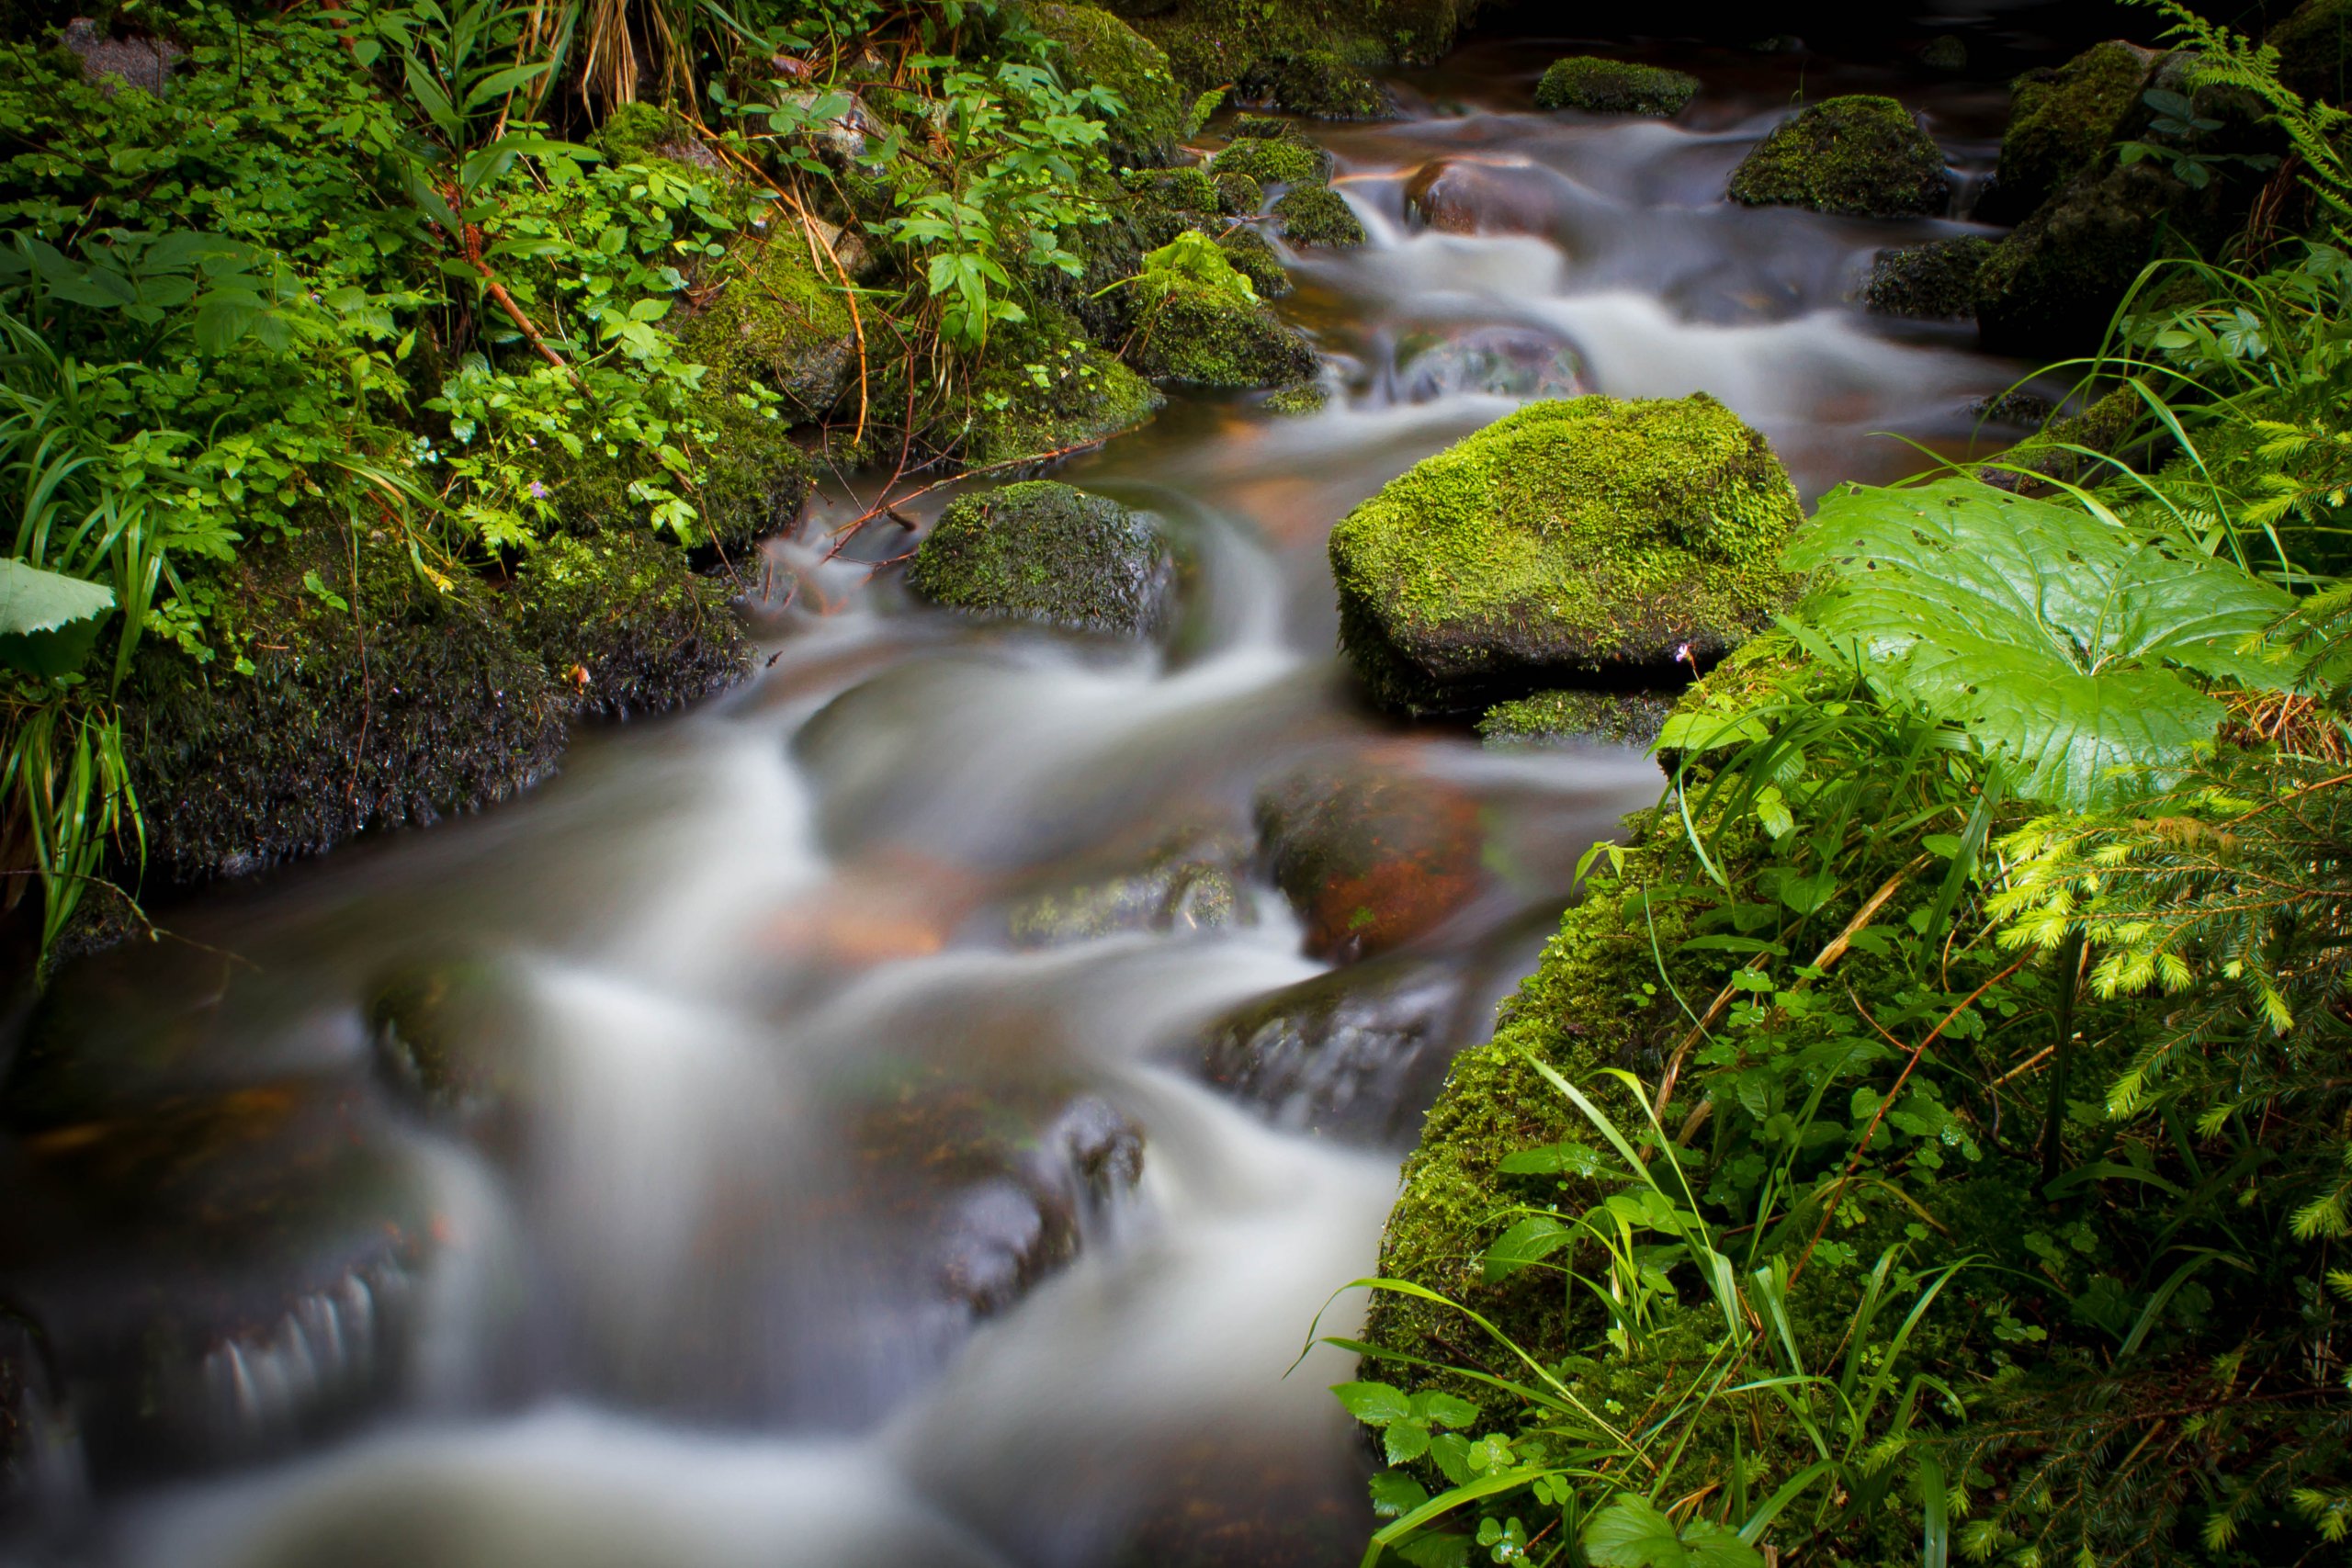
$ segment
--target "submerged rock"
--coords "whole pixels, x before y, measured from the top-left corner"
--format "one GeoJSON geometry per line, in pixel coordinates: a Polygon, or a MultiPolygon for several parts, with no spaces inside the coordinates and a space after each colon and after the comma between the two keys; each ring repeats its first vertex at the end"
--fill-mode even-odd
{"type": "Polygon", "coordinates": [[[1012,941],[1023,947],[1053,947],[1126,932],[1187,931],[1253,924],[1257,917],[1245,881],[1253,846],[1230,833],[1180,834],[1155,852],[1141,867],[1127,873],[1034,897],[1013,906],[1009,921],[1012,941]]]}
{"type": "Polygon", "coordinates": [[[2013,83],[2009,122],[2004,135],[1994,181],[1977,203],[1976,215],[1987,222],[2014,224],[2027,217],[2078,174],[2103,159],[2136,109],[2155,55],[2120,39],[2097,44],[2062,66],[2028,72],[2013,83]]]}
{"type": "Polygon", "coordinates": [[[1676,698],[1668,693],[1561,689],[1544,692],[1492,707],[1477,721],[1476,729],[1487,747],[1501,750],[1577,741],[1594,741],[1646,748],[1656,742],[1676,698]]]}
{"type": "Polygon", "coordinates": [[[1408,338],[1399,344],[1398,395],[1409,401],[1425,401],[1451,396],[1472,394],[1526,400],[1570,398],[1588,391],[1579,357],[1570,345],[1537,329],[1499,326],[1480,329],[1431,342],[1408,338]]]}
{"type": "Polygon", "coordinates": [[[1867,309],[1879,313],[1924,320],[1961,320],[1975,314],[1977,275],[1996,246],[1989,239],[1972,235],[1932,241],[1919,245],[1883,250],[1877,253],[1862,298],[1867,309]]]}
{"type": "Polygon", "coordinates": [[[1552,231],[1559,216],[1558,178],[1547,171],[1523,164],[1502,164],[1474,159],[1445,159],[1423,165],[1408,182],[1404,195],[1407,212],[1435,231],[1452,233],[1510,233],[1542,235],[1552,231]]]}
{"type": "Polygon", "coordinates": [[[1623,401],[1599,396],[1532,404],[1416,466],[1340,521],[1329,543],[1340,599],[1341,644],[1378,701],[1411,712],[1476,712],[1501,696],[1580,672],[1669,673],[1685,661],[1709,662],[1765,624],[1788,587],[1777,558],[1801,513],[1793,488],[1763,438],[1708,395],[1685,399],[1623,401]]]}
{"type": "Polygon", "coordinates": [[[1463,984],[1457,968],[1391,958],[1321,975],[1234,1009],[1207,1026],[1199,1066],[1210,1083],[1259,1108],[1276,1126],[1388,1146],[1409,1143],[1444,1074],[1463,999],[1463,984]]]}
{"type": "Polygon", "coordinates": [[[981,615],[1025,620],[1063,628],[1132,637],[1154,636],[1165,628],[1173,615],[1176,564],[1172,547],[1155,518],[1057,481],[1022,482],[959,500],[948,508],[921,544],[906,576],[910,589],[936,604],[981,615]]]}
{"type": "Polygon", "coordinates": [[[1361,246],[1367,242],[1366,231],[1342,196],[1327,186],[1304,186],[1291,190],[1274,204],[1272,210],[1283,240],[1295,247],[1345,248],[1361,246]]]}
{"type": "Polygon", "coordinates": [[[1469,901],[1482,886],[1482,827],[1477,802],[1455,785],[1359,761],[1311,765],[1276,780],[1261,791],[1254,807],[1261,844],[1273,880],[1306,925],[1305,950],[1314,957],[1351,962],[1401,945],[1436,928],[1469,901]]]}
{"type": "Polygon", "coordinates": [[[1810,106],[1772,130],[1735,171],[1729,183],[1730,198],[1747,205],[1791,205],[1833,214],[1883,218],[1931,215],[1943,211],[1950,196],[1949,174],[1941,152],[1903,106],[1891,97],[1849,95],[1810,106]]]}
{"type": "Polygon", "coordinates": [[[1557,59],[1544,73],[1534,96],[1538,108],[1668,118],[1679,113],[1696,94],[1701,85],[1698,78],[1679,71],[1589,56],[1557,59]]]}
{"type": "Polygon", "coordinates": [[[514,1152],[535,1087],[531,1057],[535,1039],[531,1000],[526,983],[510,962],[493,957],[417,964],[383,978],[367,1002],[366,1012],[380,1076],[403,1098],[431,1117],[502,1152],[514,1152]]]}

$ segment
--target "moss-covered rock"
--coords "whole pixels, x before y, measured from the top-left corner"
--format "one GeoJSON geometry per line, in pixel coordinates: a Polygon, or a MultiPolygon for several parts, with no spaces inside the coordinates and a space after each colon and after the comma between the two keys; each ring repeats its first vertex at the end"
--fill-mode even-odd
{"type": "Polygon", "coordinates": [[[1360,761],[1310,764],[1270,782],[1256,797],[1255,813],[1270,874],[1306,924],[1306,951],[1312,956],[1351,962],[1396,947],[1433,930],[1466,904],[1481,886],[1483,834],[1477,802],[1456,785],[1360,761]]]}
{"type": "Polygon", "coordinates": [[[906,577],[910,589],[936,604],[984,615],[1022,619],[1054,626],[1128,636],[1153,636],[1165,628],[1173,615],[1176,565],[1172,546],[1154,518],[1058,482],[1037,480],[1014,484],[955,502],[924,537],[906,577]]]}
{"type": "Polygon", "coordinates": [[[1178,287],[1147,307],[1127,350],[1130,363],[1146,377],[1212,388],[1242,389],[1276,387],[1313,378],[1317,367],[1313,349],[1299,333],[1281,321],[1262,304],[1254,305],[1206,288],[1178,287]]]}
{"type": "Polygon", "coordinates": [[[2352,0],[2307,0],[2266,33],[2264,41],[2279,51],[2278,70],[2281,82],[2302,96],[2341,105],[2352,97],[2352,0]]]}
{"type": "Polygon", "coordinates": [[[327,849],[367,829],[424,823],[503,799],[547,775],[561,751],[570,701],[512,622],[499,595],[462,577],[444,594],[418,583],[397,540],[368,534],[358,541],[363,594],[353,594],[349,545],[322,528],[288,543],[247,550],[220,583],[254,674],[242,676],[218,663],[202,671],[162,649],[143,658],[126,710],[126,743],[145,818],[150,874],[184,882],[242,874],[327,849]],[[341,609],[305,584],[307,575],[348,599],[341,609]]]}
{"type": "Polygon", "coordinates": [[[1303,382],[1292,386],[1277,389],[1266,397],[1263,406],[1275,414],[1293,417],[1319,413],[1330,401],[1329,389],[1318,382],[1303,382]]]}
{"type": "Polygon", "coordinates": [[[2151,162],[2086,170],[1995,247],[1977,275],[1977,315],[1986,348],[2045,360],[2095,347],[2115,309],[2167,233],[2200,249],[2221,241],[2243,214],[2222,179],[2197,192],[2151,162]]]}
{"type": "Polygon", "coordinates": [[[1121,182],[1129,192],[1169,209],[1203,213],[1218,211],[1221,203],[1217,181],[1204,165],[1182,165],[1163,169],[1122,171],[1121,182]]]}
{"type": "Polygon", "coordinates": [[[1180,0],[1165,6],[1158,0],[1117,0],[1118,7],[1169,52],[1180,79],[1195,90],[1252,80],[1283,59],[1321,53],[1358,68],[1433,62],[1449,50],[1478,0],[1180,0]]]}
{"type": "Polygon", "coordinates": [[[684,118],[665,107],[642,102],[617,106],[598,129],[593,143],[611,164],[619,164],[662,160],[705,169],[718,168],[718,158],[704,145],[684,118]]]}
{"type": "Polygon", "coordinates": [[[1329,180],[1332,167],[1330,155],[1319,146],[1302,139],[1287,136],[1280,138],[1237,138],[1216,154],[1211,166],[1216,175],[1242,174],[1264,185],[1294,186],[1321,184],[1329,180]]]}
{"type": "Polygon", "coordinates": [[[972,465],[991,466],[1058,453],[1096,443],[1147,422],[1166,400],[1126,365],[1089,340],[1073,319],[1041,307],[1027,322],[998,329],[975,376],[960,453],[972,465]]]}
{"type": "Polygon", "coordinates": [[[820,273],[797,230],[742,246],[736,254],[741,267],[710,303],[680,329],[680,352],[685,358],[712,367],[716,391],[737,389],[748,379],[756,379],[782,395],[789,412],[799,418],[820,418],[832,408],[856,376],[856,333],[837,278],[820,273]]]}
{"type": "Polygon", "coordinates": [[[1343,197],[1329,186],[1312,186],[1292,189],[1276,202],[1272,209],[1283,241],[1296,247],[1351,248],[1364,244],[1368,237],[1363,225],[1343,197]]]}
{"type": "Polygon", "coordinates": [[[1623,692],[1587,689],[1555,689],[1495,705],[1479,719],[1476,729],[1487,748],[1501,750],[1588,740],[1645,748],[1656,742],[1676,699],[1668,694],[1655,692],[1623,692]]]}
{"type": "Polygon", "coordinates": [[[692,573],[682,552],[640,531],[552,538],[532,552],[519,570],[513,608],[518,629],[581,716],[614,717],[673,711],[736,684],[750,672],[750,649],[724,582],[692,573]]]}
{"type": "Polygon", "coordinates": [[[1187,98],[1174,79],[1167,54],[1118,17],[1092,6],[1035,0],[1025,9],[1033,27],[1064,48],[1069,73],[1117,92],[1126,107],[1108,122],[1114,156],[1133,163],[1155,164],[1167,163],[1181,137],[1187,98]]]}
{"type": "Polygon", "coordinates": [[[1987,221],[2014,223],[2023,220],[2079,173],[2103,158],[2135,108],[2155,56],[2121,39],[2097,44],[2060,67],[2026,73],[2013,83],[2009,124],[2004,135],[1994,183],[1978,201],[1977,213],[1987,221]]]}
{"type": "Polygon", "coordinates": [[[1729,197],[1746,205],[1794,205],[1829,213],[1882,218],[1930,215],[1942,211],[1950,197],[1949,175],[1941,152],[1901,104],[1890,97],[1849,95],[1810,106],[1775,128],[1736,169],[1729,183],[1729,197]]]}
{"type": "Polygon", "coordinates": [[[1591,113],[1668,117],[1679,113],[1702,85],[1695,76],[1670,69],[1588,56],[1557,59],[1544,73],[1535,93],[1536,107],[1546,109],[1575,109],[1591,113]]]}
{"type": "Polygon", "coordinates": [[[1253,217],[1263,209],[1265,203],[1264,190],[1261,183],[1247,173],[1229,169],[1219,172],[1214,181],[1216,198],[1215,210],[1235,217],[1253,217]]]}
{"type": "Polygon", "coordinates": [[[1963,39],[1954,34],[1941,34],[1928,40],[1919,51],[1920,62],[1932,70],[1948,73],[1957,73],[1966,69],[1969,60],[1969,52],[1963,39]]]}
{"type": "Polygon", "coordinates": [[[1977,275],[1995,247],[1990,240],[1972,235],[1933,241],[1918,245],[1879,251],[1861,296],[1867,308],[1878,313],[1924,320],[1960,320],[1974,315],[1977,275]]]}
{"type": "Polygon", "coordinates": [[[1294,287],[1289,274],[1271,243],[1254,228],[1237,225],[1217,241],[1228,262],[1250,282],[1261,300],[1272,300],[1290,294],[1294,287]]]}
{"type": "Polygon", "coordinates": [[[1394,118],[1397,111],[1393,95],[1357,62],[1329,49],[1309,49],[1273,54],[1261,61],[1238,84],[1245,97],[1297,114],[1330,120],[1370,120],[1394,118]]]}
{"type": "Polygon", "coordinates": [[[2047,418],[2036,434],[2001,454],[2002,467],[1978,469],[1977,477],[2002,489],[2043,494],[2053,487],[2039,484],[2033,476],[2066,481],[2077,480],[2104,468],[2096,455],[2119,453],[2147,415],[2146,407],[2136,389],[2124,386],[2074,412],[2047,418]]]}
{"type": "Polygon", "coordinates": [[[1766,442],[1710,396],[1626,402],[1598,396],[1530,405],[1417,466],[1340,521],[1329,546],[1341,607],[1340,640],[1377,700],[1408,711],[1477,711],[1500,697],[1591,671],[1647,669],[1664,675],[1679,659],[1713,660],[1765,623],[1787,589],[1777,558],[1800,513],[1794,491],[1766,442]]]}

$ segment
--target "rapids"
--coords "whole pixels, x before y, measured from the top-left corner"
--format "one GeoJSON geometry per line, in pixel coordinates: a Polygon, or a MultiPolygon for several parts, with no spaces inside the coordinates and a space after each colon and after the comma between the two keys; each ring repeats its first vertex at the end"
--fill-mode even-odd
{"type": "MultiPolygon", "coordinates": [[[[9,1295],[55,1338],[47,1376],[75,1392],[78,1423],[23,1390],[41,1479],[0,1561],[142,1568],[569,1568],[1353,1562],[1366,1528],[1363,1450],[1324,1387],[1351,1374],[1344,1354],[1301,1348],[1334,1290],[1371,1270],[1397,1168],[1446,1054],[1477,1039],[1570,897],[1578,854],[1661,785],[1639,754],[1599,747],[1498,754],[1456,729],[1396,727],[1362,709],[1337,659],[1324,534],[1353,501],[1531,394],[1716,395],[1769,434],[1805,492],[1916,468],[1912,441],[1952,452],[2021,367],[1977,356],[1961,331],[1870,318],[1851,299],[1876,247],[1968,229],[1962,221],[1877,223],[1725,205],[1724,177],[1792,94],[1892,89],[1923,110],[1965,185],[1991,166],[2003,91],[1797,56],[1660,51],[1709,83],[1679,122],[1611,122],[1518,110],[1558,40],[1506,39],[1399,82],[1408,118],[1322,130],[1371,246],[1296,257],[1291,312],[1317,334],[1334,396],[1306,417],[1194,396],[1058,476],[1162,514],[1192,558],[1182,625],[1164,650],[970,624],[911,604],[884,561],[910,542],[884,523],[828,560],[829,531],[871,498],[854,482],[821,498],[798,537],[775,543],[752,612],[770,658],[750,686],[687,717],[581,735],[560,778],[520,803],[211,893],[167,916],[174,941],[117,952],[69,974],[40,1024],[54,1093],[91,1100],[96,1131],[0,1145],[0,1179],[28,1204],[9,1295]],[[1412,780],[1476,825],[1467,892],[1399,954],[1357,965],[1368,1016],[1428,1059],[1419,1072],[1350,1058],[1350,1091],[1396,1100],[1318,1133],[1332,1071],[1295,1073],[1252,1100],[1204,1082],[1202,1031],[1222,1012],[1328,973],[1247,854],[1260,787],[1306,763],[1412,780]],[[1224,917],[1040,944],[1012,939],[1027,900],[1126,873],[1187,833],[1243,844],[1238,896],[1224,917]],[[378,1063],[370,998],[413,974],[487,998],[455,1017],[457,1047],[499,1054],[489,1111],[427,1116],[378,1063]],[[1417,174],[1462,167],[1476,231],[1438,232],[1408,213],[1417,174]]],[[[1321,1327],[1345,1333],[1362,1303],[1342,1293],[1321,1327]]]]}

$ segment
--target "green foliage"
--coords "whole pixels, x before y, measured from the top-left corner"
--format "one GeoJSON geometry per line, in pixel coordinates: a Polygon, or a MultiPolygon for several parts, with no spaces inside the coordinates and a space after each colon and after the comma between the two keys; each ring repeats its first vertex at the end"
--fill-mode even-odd
{"type": "Polygon", "coordinates": [[[2148,158],[2165,164],[2173,176],[2194,189],[2202,189],[2211,183],[2214,170],[2234,164],[2261,173],[2276,167],[2279,160],[2273,154],[2221,153],[2201,150],[2197,143],[2209,133],[2223,129],[2223,122],[2199,116],[2190,99],[2176,92],[2152,88],[2141,95],[2152,114],[2148,128],[2157,141],[2126,141],[2116,144],[2117,162],[2126,165],[2148,158]]]}
{"type": "Polygon", "coordinates": [[[1145,254],[1143,269],[1132,282],[1137,293],[1148,300],[1163,300],[1184,288],[1193,288],[1250,307],[1258,303],[1259,296],[1250,277],[1235,266],[1224,250],[1207,235],[1193,229],[1179,232],[1170,243],[1145,254]]]}
{"type": "Polygon", "coordinates": [[[1826,637],[1825,654],[1851,663],[1884,699],[1913,705],[1967,733],[1987,756],[1999,759],[2020,795],[2079,808],[2110,802],[2154,779],[2176,779],[2211,740],[2223,708],[2180,672],[2263,681],[2267,671],[2240,650],[2290,608],[2289,595],[2177,537],[2129,528],[2078,508],[2026,499],[1972,480],[1945,479],[1907,490],[1849,488],[1828,497],[1788,558],[1798,571],[1828,571],[1833,583],[1805,604],[1804,619],[1826,637]]]}

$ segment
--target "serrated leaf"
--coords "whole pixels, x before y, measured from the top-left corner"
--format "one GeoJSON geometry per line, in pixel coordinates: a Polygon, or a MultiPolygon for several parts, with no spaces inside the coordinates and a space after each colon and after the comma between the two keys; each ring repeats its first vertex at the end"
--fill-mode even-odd
{"type": "Polygon", "coordinates": [[[1426,1391],[1413,1395],[1412,1405],[1416,1417],[1430,1424],[1459,1428],[1470,1427],[1479,1419],[1480,1408],[1467,1400],[1438,1391],[1426,1391]]]}
{"type": "Polygon", "coordinates": [[[106,614],[115,606],[114,593],[104,586],[8,558],[0,560],[0,661],[27,674],[48,677],[71,673],[86,659],[106,614]]]}
{"type": "Polygon", "coordinates": [[[1410,1402],[1402,1392],[1390,1385],[1377,1382],[1353,1382],[1332,1386],[1331,1391],[1351,1416],[1364,1424],[1377,1427],[1410,1417],[1410,1402]]]}
{"type": "Polygon", "coordinates": [[[1371,1500],[1375,1514],[1386,1517],[1396,1517],[1410,1512],[1428,1500],[1428,1493],[1422,1485],[1409,1475],[1397,1471],[1385,1471],[1372,1477],[1369,1486],[1371,1500]]]}
{"type": "Polygon", "coordinates": [[[1524,1217],[1507,1229],[1488,1248],[1484,1258],[1484,1277],[1487,1283],[1496,1283],[1521,1269],[1548,1257],[1569,1240],[1569,1228],[1554,1216],[1537,1214],[1524,1217]]]}
{"type": "Polygon", "coordinates": [[[1396,1421],[1383,1428],[1383,1449],[1385,1459],[1391,1465],[1410,1462],[1428,1451],[1430,1444],[1430,1434],[1426,1427],[1413,1421],[1396,1421]]]}
{"type": "Polygon", "coordinates": [[[1732,1530],[1711,1521],[1695,1520],[1679,1531],[1671,1518],[1643,1498],[1626,1493],[1590,1517],[1584,1533],[1586,1554],[1595,1568],[1763,1568],[1764,1557],[1732,1530]]]}
{"type": "Polygon", "coordinates": [[[2180,670],[2265,684],[2278,673],[2245,649],[2292,608],[2290,595],[2227,561],[2205,556],[2179,536],[2120,529],[2075,508],[2021,497],[1973,480],[1949,479],[1899,491],[1849,487],[1829,497],[1787,554],[1793,570],[1830,572],[1833,581],[1804,605],[1803,615],[1841,645],[1858,649],[1860,671],[1885,697],[1908,702],[1968,731],[1985,752],[2003,756],[2016,772],[2017,794],[2076,809],[2102,807],[2178,774],[2198,748],[2211,743],[2223,706],[2181,677],[2180,670]]]}

